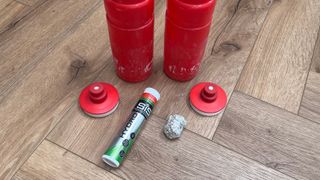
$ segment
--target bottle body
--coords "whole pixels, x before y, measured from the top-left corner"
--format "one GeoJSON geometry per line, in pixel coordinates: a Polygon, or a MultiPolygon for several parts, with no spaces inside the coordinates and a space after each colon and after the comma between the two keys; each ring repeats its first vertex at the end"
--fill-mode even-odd
{"type": "Polygon", "coordinates": [[[200,1],[194,0],[169,0],[166,15],[165,39],[164,56],[164,71],[166,75],[175,80],[182,81],[187,81],[193,79],[197,75],[205,51],[211,24],[213,12],[215,5],[215,0],[204,0],[200,1]]]}
{"type": "Polygon", "coordinates": [[[129,82],[139,82],[148,78],[151,74],[152,69],[153,49],[154,19],[153,11],[154,5],[154,0],[133,0],[129,1],[113,0],[105,0],[105,5],[107,13],[107,20],[110,42],[117,75],[122,79],[129,82]]]}

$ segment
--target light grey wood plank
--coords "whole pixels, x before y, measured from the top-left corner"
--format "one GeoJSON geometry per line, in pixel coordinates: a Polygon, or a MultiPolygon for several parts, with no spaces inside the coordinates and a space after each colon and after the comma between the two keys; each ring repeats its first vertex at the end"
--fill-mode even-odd
{"type": "Polygon", "coordinates": [[[298,179],[319,179],[320,175],[320,146],[319,142],[320,136],[320,124],[318,124],[266,103],[249,96],[235,92],[230,102],[229,106],[220,124],[214,137],[214,142],[218,143],[244,155],[265,165],[298,179]]]}
{"type": "Polygon", "coordinates": [[[102,169],[79,157],[54,144],[50,142],[45,140],[37,149],[24,165],[21,168],[13,178],[13,180],[33,180],[37,179],[58,180],[68,180],[72,179],[77,180],[88,180],[92,179],[97,180],[117,180],[122,179],[107,171],[102,169]]]}
{"type": "Polygon", "coordinates": [[[317,43],[316,44],[313,55],[312,63],[309,74],[305,89],[301,103],[300,109],[299,111],[299,115],[314,121],[320,123],[320,30],[319,30],[317,43]]]}
{"type": "Polygon", "coordinates": [[[309,74],[308,79],[306,86],[301,104],[301,107],[299,113],[300,116],[304,117],[316,122],[320,123],[320,73],[315,72],[311,71],[309,74]]]}
{"type": "Polygon", "coordinates": [[[236,89],[247,94],[297,114],[298,112],[312,57],[320,22],[320,0],[282,0],[274,2],[267,17],[264,25],[258,37],[254,48],[240,78],[236,89]]]}

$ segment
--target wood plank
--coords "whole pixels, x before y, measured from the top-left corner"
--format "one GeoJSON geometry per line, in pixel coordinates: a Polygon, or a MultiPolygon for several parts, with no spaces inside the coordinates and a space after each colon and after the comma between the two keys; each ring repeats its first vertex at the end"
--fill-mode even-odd
{"type": "Polygon", "coordinates": [[[213,141],[242,154],[252,159],[260,162],[267,166],[275,169],[297,179],[319,179],[320,175],[320,146],[319,142],[320,136],[320,125],[279,108],[266,103],[254,98],[241,93],[235,92],[230,102],[227,110],[218,128],[213,141]]]}
{"type": "Polygon", "coordinates": [[[311,68],[310,67],[310,71],[305,89],[301,103],[299,114],[301,116],[307,118],[316,122],[320,123],[320,31],[319,29],[318,38],[314,51],[311,68]]]}
{"type": "Polygon", "coordinates": [[[165,138],[162,131],[165,121],[154,116],[147,120],[146,126],[142,130],[129,155],[120,168],[116,169],[111,169],[102,162],[101,157],[107,147],[115,136],[117,131],[123,124],[125,118],[121,118],[120,114],[127,113],[126,105],[122,103],[119,110],[113,115],[102,119],[91,119],[83,115],[78,113],[78,107],[74,106],[72,110],[68,112],[61,122],[48,138],[86,159],[126,179],[199,179],[290,179],[290,178],[258,163],[233,152],[187,130],[183,132],[183,136],[178,141],[171,141],[165,138]]]}
{"type": "Polygon", "coordinates": [[[32,70],[28,76],[23,76],[24,80],[13,87],[9,94],[2,97],[2,101],[0,107],[1,120],[0,139],[1,148],[0,149],[0,179],[9,179],[52,128],[58,123],[59,119],[52,118],[51,112],[62,102],[67,105],[73,104],[81,88],[95,79],[97,75],[103,68],[112,69],[111,59],[106,58],[111,56],[108,41],[108,34],[105,21],[105,12],[102,2],[98,8],[80,25],[77,30],[64,39],[59,46],[58,46],[32,70]]]}
{"type": "Polygon", "coordinates": [[[14,0],[22,4],[29,6],[33,6],[39,2],[40,1],[42,0],[14,0]]]}
{"type": "Polygon", "coordinates": [[[58,146],[48,141],[44,141],[37,149],[33,154],[17,173],[13,178],[13,180],[23,180],[46,179],[55,179],[59,180],[80,179],[86,180],[91,179],[101,180],[110,179],[121,179],[114,175],[109,172],[102,169],[77,156],[58,146]]]}
{"type": "MultiPolygon", "coordinates": [[[[10,179],[14,174],[28,158],[34,150],[55,126],[66,112],[71,108],[74,103],[72,100],[73,95],[69,94],[65,99],[52,105],[41,111],[37,109],[32,109],[31,103],[26,103],[29,93],[21,94],[20,98],[25,100],[21,102],[15,101],[17,107],[2,111],[8,104],[1,104],[0,109],[1,118],[0,141],[1,146],[0,153],[0,179],[10,179]],[[29,111],[25,110],[27,105],[30,105],[29,111]],[[46,113],[42,112],[46,111],[46,113]]],[[[35,96],[29,96],[32,98],[35,96]]]]}
{"type": "Polygon", "coordinates": [[[255,36],[259,31],[256,26],[258,26],[264,18],[264,14],[267,7],[271,5],[272,1],[265,1],[265,2],[257,0],[252,1],[242,0],[231,0],[227,1],[225,0],[221,0],[216,2],[216,6],[213,17],[212,24],[204,57],[204,60],[210,56],[223,49],[226,54],[235,47],[232,45],[236,44],[240,40],[241,36],[246,36],[247,40],[255,40],[255,36]],[[250,23],[246,17],[246,13],[252,13],[252,20],[256,23],[250,23]],[[258,18],[257,14],[261,14],[263,16],[258,18]],[[237,28],[238,32],[233,30],[233,29],[237,28]],[[242,11],[252,11],[245,13],[242,11]],[[254,36],[250,36],[251,33],[254,36]]]}
{"type": "Polygon", "coordinates": [[[10,28],[11,23],[14,24],[14,20],[17,15],[18,14],[25,9],[26,9],[26,6],[13,0],[1,0],[0,3],[0,35],[5,31],[10,28]]]}
{"type": "Polygon", "coordinates": [[[264,25],[258,38],[255,46],[247,63],[237,86],[238,90],[262,100],[297,114],[299,108],[311,60],[320,22],[320,1],[316,0],[283,0],[281,1],[275,1],[271,9],[264,25]]]}
{"type": "Polygon", "coordinates": [[[320,29],[319,29],[317,41],[314,49],[312,63],[310,70],[310,71],[318,73],[320,73],[320,29]]]}
{"type": "Polygon", "coordinates": [[[303,117],[307,118],[313,121],[320,123],[320,74],[312,71],[309,73],[308,80],[306,86],[301,104],[301,107],[299,111],[299,115],[303,117]]]}
{"type": "Polygon", "coordinates": [[[0,35],[9,30],[9,29],[13,29],[22,19],[26,18],[26,17],[30,12],[36,8],[42,3],[46,0],[40,0],[33,4],[33,6],[27,6],[18,2],[14,0],[1,0],[0,3],[0,35]]]}
{"type": "Polygon", "coordinates": [[[31,72],[33,68],[47,56],[57,43],[61,41],[74,30],[74,27],[79,24],[86,15],[86,14],[102,4],[102,2],[97,0],[94,1],[88,0],[83,1],[72,0],[68,1],[47,1],[40,6],[27,16],[29,17],[19,21],[18,26],[17,24],[11,29],[0,36],[0,60],[1,58],[0,67],[0,95],[4,96],[6,94],[19,83],[31,72]]]}

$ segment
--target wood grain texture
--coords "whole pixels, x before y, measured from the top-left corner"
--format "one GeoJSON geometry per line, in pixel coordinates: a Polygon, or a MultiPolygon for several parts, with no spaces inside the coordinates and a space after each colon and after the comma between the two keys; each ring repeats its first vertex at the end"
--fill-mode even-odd
{"type": "MultiPolygon", "coordinates": [[[[35,98],[30,102],[26,104],[25,102],[29,94],[22,94],[21,92],[20,97],[23,101],[19,102],[14,98],[17,107],[8,109],[5,112],[3,107],[8,107],[8,104],[1,104],[0,109],[1,118],[0,127],[1,125],[0,134],[0,142],[1,146],[0,151],[0,179],[10,179],[14,174],[28,158],[42,141],[55,126],[66,112],[72,107],[73,101],[72,94],[67,95],[64,99],[44,109],[39,110],[30,108],[26,112],[26,106],[36,102],[38,99],[35,98]]],[[[33,98],[35,96],[29,96],[33,98]]]]}
{"type": "Polygon", "coordinates": [[[66,106],[74,103],[81,88],[95,79],[98,73],[104,68],[113,68],[106,65],[113,63],[110,59],[105,59],[111,54],[108,43],[107,30],[105,26],[105,12],[102,2],[100,5],[83,23],[79,25],[76,32],[72,33],[59,44],[49,55],[36,65],[28,75],[23,77],[23,81],[15,85],[9,93],[2,97],[1,101],[0,110],[1,117],[0,142],[1,146],[0,151],[0,179],[9,179],[16,170],[33,151],[39,143],[59,121],[59,118],[55,119],[50,115],[53,110],[63,102],[66,106]]]}
{"type": "Polygon", "coordinates": [[[237,90],[241,91],[245,93],[272,104],[285,109],[294,113],[298,113],[298,111],[312,56],[320,22],[320,1],[316,0],[281,0],[273,3],[257,41],[249,59],[244,69],[241,77],[238,83],[237,90]]]}
{"type": "Polygon", "coordinates": [[[176,141],[171,141],[165,138],[162,131],[165,121],[154,116],[147,120],[146,126],[142,129],[140,134],[129,155],[120,168],[116,169],[111,169],[102,162],[101,157],[104,152],[115,136],[118,128],[123,124],[124,118],[120,119],[119,115],[126,111],[122,102],[121,109],[116,112],[116,115],[101,119],[91,119],[77,113],[79,110],[76,106],[64,117],[60,124],[49,138],[50,140],[58,143],[64,147],[98,165],[126,179],[291,179],[282,174],[263,166],[258,163],[248,159],[218,145],[189,131],[185,131],[180,139],[176,141]]]}
{"type": "Polygon", "coordinates": [[[312,63],[310,70],[310,71],[306,85],[301,104],[299,112],[299,115],[314,121],[320,123],[320,30],[318,34],[318,39],[314,51],[312,63]]]}
{"type": "Polygon", "coordinates": [[[68,180],[72,179],[76,180],[86,180],[93,179],[91,180],[121,179],[114,175],[109,172],[98,167],[79,157],[56,145],[48,141],[44,141],[17,173],[13,178],[13,180],[34,180],[38,179],[57,180],[68,180]]]}
{"type": "Polygon", "coordinates": [[[71,0],[69,1],[47,1],[44,3],[22,20],[13,28],[0,36],[0,60],[1,58],[0,67],[0,95],[4,96],[6,94],[26,77],[38,63],[42,61],[52,50],[57,43],[61,41],[72,32],[74,27],[79,24],[86,15],[86,14],[99,6],[103,3],[99,1],[86,0],[84,1],[71,0]]]}
{"type": "Polygon", "coordinates": [[[229,104],[229,106],[218,128],[213,141],[220,144],[244,155],[252,159],[260,162],[269,167],[273,168],[290,176],[300,179],[319,179],[320,175],[320,146],[319,142],[320,136],[320,125],[293,114],[244,94],[235,92],[229,104]]]}
{"type": "Polygon", "coordinates": [[[43,1],[41,0],[14,0],[22,4],[29,6],[33,6],[39,2],[39,1],[43,1]]]}
{"type": "Polygon", "coordinates": [[[320,29],[319,29],[316,45],[314,49],[313,57],[312,61],[312,65],[311,66],[310,71],[318,73],[320,73],[320,29]]]}
{"type": "Polygon", "coordinates": [[[310,72],[308,78],[308,80],[306,86],[301,104],[301,107],[299,111],[299,115],[303,117],[307,118],[313,121],[320,123],[320,74],[315,72],[310,72]]]}
{"type": "Polygon", "coordinates": [[[251,1],[245,0],[221,0],[217,2],[212,21],[211,32],[210,30],[209,38],[204,57],[205,60],[210,56],[219,53],[220,55],[224,54],[226,56],[232,53],[232,51],[236,51],[242,48],[242,45],[247,46],[243,39],[250,41],[254,41],[259,31],[261,24],[264,19],[265,14],[272,2],[272,0],[255,0],[251,1]]]}
{"type": "Polygon", "coordinates": [[[1,0],[0,3],[0,36],[2,36],[8,31],[15,29],[20,23],[21,22],[27,19],[28,15],[35,9],[46,1],[47,0],[38,0],[33,3],[32,6],[28,6],[19,2],[15,0],[1,0]]]}
{"type": "Polygon", "coordinates": [[[0,35],[7,30],[10,29],[11,26],[14,26],[15,20],[20,18],[17,18],[21,12],[29,8],[24,5],[13,0],[1,0],[0,3],[0,35]]]}

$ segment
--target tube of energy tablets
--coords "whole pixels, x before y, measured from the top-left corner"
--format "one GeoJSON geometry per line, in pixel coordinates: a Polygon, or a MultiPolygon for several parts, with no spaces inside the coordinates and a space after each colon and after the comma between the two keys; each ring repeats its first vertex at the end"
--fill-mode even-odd
{"type": "Polygon", "coordinates": [[[160,95],[158,91],[152,88],[146,88],[144,92],[135,106],[130,115],[125,125],[121,130],[118,136],[114,140],[112,144],[106,151],[102,157],[103,161],[107,164],[113,167],[119,167],[122,162],[131,148],[144,122],[150,115],[155,105],[160,98],[160,95]]]}

